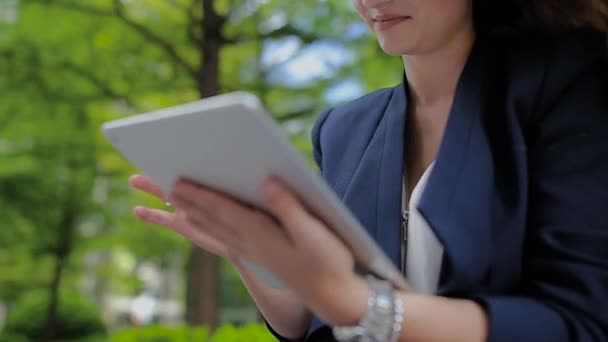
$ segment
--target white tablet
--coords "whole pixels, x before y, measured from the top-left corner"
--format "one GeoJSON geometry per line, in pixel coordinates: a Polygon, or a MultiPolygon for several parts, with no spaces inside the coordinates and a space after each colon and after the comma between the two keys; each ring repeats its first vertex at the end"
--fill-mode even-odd
{"type": "MultiPolygon", "coordinates": [[[[408,288],[403,276],[334,193],[293,148],[255,95],[244,92],[235,92],[105,123],[102,128],[103,133],[128,160],[162,187],[163,191],[170,192],[172,184],[180,177],[186,177],[223,192],[254,206],[264,209],[264,204],[258,193],[261,182],[271,175],[277,176],[296,192],[305,205],[330,227],[346,244],[355,256],[358,268],[392,281],[398,287],[404,289],[408,288]]],[[[246,261],[247,266],[271,286],[283,287],[272,274],[246,261]]]]}

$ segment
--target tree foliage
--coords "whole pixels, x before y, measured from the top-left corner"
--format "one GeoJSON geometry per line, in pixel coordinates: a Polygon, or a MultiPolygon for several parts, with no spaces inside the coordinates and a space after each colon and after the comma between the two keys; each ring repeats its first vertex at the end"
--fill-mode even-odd
{"type": "MultiPolygon", "coordinates": [[[[150,260],[162,264],[166,258],[177,253],[185,257],[191,248],[186,241],[166,230],[149,227],[132,218],[131,209],[135,202],[153,206],[162,204],[127,188],[126,177],[136,170],[112,149],[99,133],[100,124],[107,120],[233,90],[245,90],[257,94],[277,120],[283,124],[296,147],[310,160],[309,128],[317,112],[334,103],[327,92],[348,83],[366,91],[394,84],[401,79],[400,60],[383,56],[347,1],[289,2],[276,0],[2,0],[0,6],[0,167],[0,301],[12,302],[22,294],[39,287],[77,288],[84,273],[92,271],[106,285],[102,291],[127,292],[133,288],[133,277],[116,256],[128,254],[136,260],[150,260]],[[103,253],[105,262],[92,265],[86,261],[92,253],[103,253]]],[[[220,277],[212,273],[193,274],[190,269],[185,277],[219,281],[220,277]]],[[[220,278],[235,281],[233,272],[220,278]]],[[[187,305],[199,305],[191,299],[187,305]]]]}

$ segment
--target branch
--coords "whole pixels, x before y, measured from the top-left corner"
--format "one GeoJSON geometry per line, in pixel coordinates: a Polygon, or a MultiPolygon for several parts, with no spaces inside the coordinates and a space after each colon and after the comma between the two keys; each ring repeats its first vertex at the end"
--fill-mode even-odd
{"type": "Polygon", "coordinates": [[[291,36],[295,36],[300,38],[303,43],[307,44],[311,43],[320,39],[321,37],[315,34],[307,32],[302,31],[289,24],[288,24],[276,30],[265,33],[260,33],[254,36],[243,37],[235,38],[226,38],[224,41],[225,44],[236,44],[255,41],[261,39],[277,39],[291,36]]]}
{"type": "Polygon", "coordinates": [[[75,64],[70,63],[66,61],[59,64],[59,67],[65,68],[65,69],[70,71],[82,78],[86,80],[97,88],[103,95],[111,98],[115,98],[126,99],[126,96],[120,95],[115,92],[109,85],[100,79],[95,75],[87,69],[82,67],[75,64]]]}
{"type": "Polygon", "coordinates": [[[227,13],[225,13],[225,16],[228,18],[232,17],[234,13],[239,7],[237,4],[237,2],[241,2],[237,0],[229,0],[229,4],[227,13]]]}
{"type": "MultiPolygon", "coordinates": [[[[122,99],[130,103],[128,97],[120,94],[113,90],[111,86],[88,69],[84,67],[67,60],[61,61],[54,63],[43,64],[37,57],[40,56],[39,48],[27,41],[21,39],[20,45],[27,48],[29,56],[37,56],[34,61],[26,63],[28,67],[25,70],[26,80],[29,80],[38,87],[42,94],[49,97],[62,99],[66,101],[92,101],[109,98],[114,99],[122,99]],[[55,91],[43,78],[43,73],[39,70],[58,70],[62,69],[72,73],[88,82],[96,88],[100,93],[100,95],[69,95],[64,91],[55,91]]],[[[0,58],[6,61],[6,65],[14,62],[14,52],[11,50],[0,50],[0,58]]],[[[22,70],[21,68],[12,67],[13,70],[17,69],[22,70]]]]}
{"type": "Polygon", "coordinates": [[[272,38],[290,36],[296,36],[300,38],[304,43],[311,43],[320,39],[318,35],[307,32],[304,32],[289,24],[284,26],[279,29],[261,35],[262,37],[267,38],[272,38]]]}
{"type": "Polygon", "coordinates": [[[287,65],[295,60],[299,57],[301,56],[302,51],[301,46],[299,49],[282,61],[277,62],[273,63],[270,64],[265,67],[262,65],[259,66],[260,71],[259,69],[260,74],[264,75],[264,77],[271,74],[282,67],[286,66],[287,65]]]}
{"type": "Polygon", "coordinates": [[[113,12],[97,8],[93,6],[83,5],[82,3],[74,2],[57,1],[45,0],[28,0],[32,3],[38,3],[42,5],[54,5],[66,9],[85,13],[90,14],[104,16],[113,16],[113,12]]]}
{"type": "Polygon", "coordinates": [[[121,0],[113,0],[114,13],[127,25],[133,29],[146,39],[155,44],[167,53],[169,57],[186,71],[193,77],[196,77],[197,73],[196,69],[187,62],[183,57],[179,55],[174,46],[153,32],[143,25],[134,21],[126,16],[124,12],[124,7],[121,0]]]}
{"type": "Polygon", "coordinates": [[[29,77],[29,81],[38,89],[37,93],[49,101],[57,102],[74,103],[89,103],[91,102],[108,100],[108,98],[104,96],[94,95],[87,95],[67,94],[63,91],[55,90],[50,87],[45,81],[40,78],[33,77],[29,77]]]}
{"type": "Polygon", "coordinates": [[[213,0],[202,0],[203,16],[202,27],[204,31],[205,36],[208,37],[212,36],[221,38],[220,42],[221,44],[224,40],[222,36],[222,29],[226,23],[228,16],[220,14],[215,9],[213,0]]]}
{"type": "Polygon", "coordinates": [[[124,12],[124,6],[120,0],[113,0],[113,11],[104,10],[102,9],[76,2],[64,1],[36,0],[29,0],[43,5],[47,5],[51,4],[56,6],[90,15],[94,15],[110,17],[118,17],[124,23],[138,33],[145,39],[161,48],[173,61],[193,77],[197,76],[196,69],[191,65],[181,56],[177,52],[175,47],[161,37],[157,35],[148,28],[126,16],[124,12]]]}
{"type": "Polygon", "coordinates": [[[192,0],[192,2],[188,10],[187,9],[188,17],[187,32],[189,40],[196,46],[200,46],[204,43],[199,31],[197,34],[197,29],[201,27],[201,19],[196,18],[196,8],[200,6],[200,0],[192,0]]]}
{"type": "Polygon", "coordinates": [[[279,123],[283,123],[298,119],[312,115],[311,113],[315,113],[318,109],[318,107],[316,106],[312,106],[302,109],[298,110],[275,117],[276,121],[279,123]]]}

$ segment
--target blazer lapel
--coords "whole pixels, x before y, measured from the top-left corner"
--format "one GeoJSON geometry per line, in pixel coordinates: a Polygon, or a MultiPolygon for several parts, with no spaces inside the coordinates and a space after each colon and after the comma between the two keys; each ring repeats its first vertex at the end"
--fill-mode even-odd
{"type": "Polygon", "coordinates": [[[403,141],[407,102],[405,86],[402,84],[394,88],[379,124],[356,170],[346,191],[343,199],[347,206],[355,213],[362,224],[383,248],[388,257],[398,266],[400,261],[400,232],[401,218],[400,214],[401,198],[401,186],[403,167],[403,141]]]}
{"type": "Polygon", "coordinates": [[[491,219],[492,215],[494,174],[492,156],[483,124],[484,99],[488,99],[486,77],[490,73],[488,51],[480,44],[476,44],[459,80],[454,100],[442,142],[436,159],[434,168],[419,204],[418,208],[444,246],[444,255],[440,280],[439,293],[456,292],[473,289],[481,285],[488,269],[491,247],[491,219]]]}

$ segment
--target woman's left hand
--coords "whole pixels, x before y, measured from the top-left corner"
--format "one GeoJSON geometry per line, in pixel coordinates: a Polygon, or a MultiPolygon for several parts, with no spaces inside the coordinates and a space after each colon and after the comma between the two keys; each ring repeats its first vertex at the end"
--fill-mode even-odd
{"type": "Polygon", "coordinates": [[[354,258],[342,241],[332,234],[329,228],[309,213],[290,190],[276,179],[269,179],[262,186],[260,190],[271,216],[247,206],[229,197],[198,184],[183,180],[176,181],[170,200],[177,207],[184,211],[190,224],[220,241],[226,246],[233,257],[242,258],[265,268],[274,274],[316,314],[328,324],[355,324],[366,309],[368,287],[364,280],[354,273],[354,258]]]}

